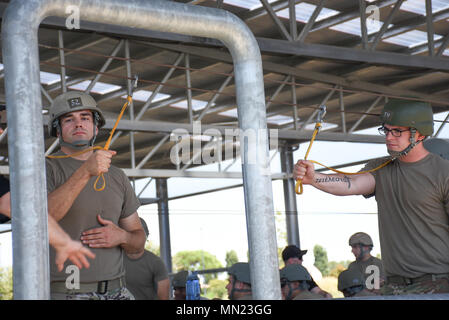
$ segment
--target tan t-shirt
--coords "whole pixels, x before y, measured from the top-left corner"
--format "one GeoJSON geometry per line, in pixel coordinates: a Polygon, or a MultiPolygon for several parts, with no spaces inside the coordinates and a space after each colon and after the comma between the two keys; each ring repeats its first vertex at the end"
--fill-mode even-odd
{"type": "Polygon", "coordinates": [[[168,278],[168,272],[166,267],[161,258],[149,251],[145,250],[143,255],[137,259],[130,259],[125,253],[124,258],[124,263],[126,274],[126,286],[131,292],[137,300],[158,300],[157,292],[158,288],[158,282],[168,278]]]}
{"type": "MultiPolygon", "coordinates": [[[[449,273],[449,162],[437,155],[432,153],[417,162],[407,163],[396,160],[385,167],[372,173],[376,180],[375,195],[378,207],[378,214],[379,232],[382,256],[382,260],[387,276],[395,275],[412,278],[427,274],[449,273]]],[[[386,159],[370,161],[363,170],[374,168],[386,159]]]]}
{"type": "MultiPolygon", "coordinates": [[[[95,191],[93,187],[97,177],[92,177],[80,193],[67,213],[59,222],[62,228],[69,234],[72,239],[79,240],[83,231],[101,226],[97,218],[98,213],[104,219],[112,221],[118,226],[119,220],[127,217],[136,212],[140,204],[125,173],[119,168],[111,166],[108,172],[104,175],[106,186],[103,191],[95,191]]],[[[96,255],[95,259],[89,259],[90,268],[80,269],[80,282],[93,282],[114,279],[124,275],[123,258],[124,251],[118,246],[113,248],[90,248],[96,255]]],[[[63,184],[84,162],[71,158],[63,159],[46,159],[47,192],[50,193],[63,184]]],[[[51,281],[65,281],[72,273],[66,274],[64,269],[73,262],[66,261],[62,272],[58,272],[55,263],[50,263],[51,281]]],[[[50,246],[50,261],[55,262],[55,250],[50,246]]],[[[102,184],[101,178],[97,186],[102,184]]],[[[55,154],[63,154],[61,151],[55,154]]]]}
{"type": "Polygon", "coordinates": [[[385,274],[382,262],[381,260],[375,257],[371,256],[368,260],[364,261],[354,261],[349,264],[348,269],[355,268],[364,276],[365,280],[372,274],[372,271],[371,271],[367,273],[366,270],[367,267],[373,265],[379,268],[379,274],[380,278],[385,280],[385,274]]]}

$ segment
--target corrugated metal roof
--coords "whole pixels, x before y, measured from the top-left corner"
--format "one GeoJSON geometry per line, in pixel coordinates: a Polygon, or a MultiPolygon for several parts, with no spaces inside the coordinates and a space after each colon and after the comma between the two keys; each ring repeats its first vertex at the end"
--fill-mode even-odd
{"type": "MultiPolygon", "coordinates": [[[[385,42],[391,43],[406,47],[411,48],[427,43],[427,33],[419,30],[413,30],[382,40],[385,42]]],[[[440,35],[436,34],[435,33],[434,38],[435,41],[440,39],[443,37],[440,35]]]]}
{"type": "MultiPolygon", "coordinates": [[[[406,0],[401,6],[400,10],[406,11],[419,14],[425,16],[426,14],[426,1],[424,0],[406,0]]],[[[449,1],[445,0],[432,0],[432,12],[435,13],[443,10],[449,8],[449,1]]]]}

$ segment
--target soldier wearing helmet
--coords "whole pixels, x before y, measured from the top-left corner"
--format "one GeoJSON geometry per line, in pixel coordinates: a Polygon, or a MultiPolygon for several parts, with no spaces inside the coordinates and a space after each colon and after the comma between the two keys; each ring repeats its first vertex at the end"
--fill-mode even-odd
{"type": "Polygon", "coordinates": [[[348,177],[343,174],[328,175],[315,172],[312,162],[302,160],[298,161],[293,172],[296,179],[301,179],[303,184],[309,184],[321,190],[336,195],[362,195],[367,198],[375,195],[378,207],[379,237],[383,264],[387,279],[382,289],[383,294],[436,293],[449,293],[449,237],[447,216],[449,215],[449,162],[438,155],[427,151],[422,142],[433,133],[433,113],[430,104],[412,99],[391,99],[384,105],[381,115],[379,132],[384,136],[389,157],[368,162],[363,171],[376,168],[388,159],[393,160],[378,170],[348,177]]]}
{"type": "MultiPolygon", "coordinates": [[[[50,272],[52,299],[133,299],[132,295],[125,286],[123,258],[124,254],[138,254],[143,251],[146,237],[137,213],[140,204],[127,177],[121,169],[111,165],[111,159],[115,155],[115,151],[89,149],[93,144],[100,128],[105,123],[104,118],[94,99],[90,95],[80,92],[71,91],[62,94],[54,99],[50,107],[48,128],[51,135],[59,138],[61,149],[53,155],[60,156],[46,159],[48,206],[49,213],[72,238],[80,238],[83,244],[91,248],[96,255],[89,269],[80,270],[80,283],[78,289],[68,291],[65,286],[67,275],[64,271],[58,271],[52,264],[50,272]],[[99,174],[103,174],[106,184],[104,190],[100,192],[94,190],[93,186],[99,174]],[[86,150],[80,154],[79,150],[86,150]]],[[[54,251],[50,250],[50,256],[54,256],[54,251]]]]}
{"type": "Polygon", "coordinates": [[[375,296],[376,294],[366,289],[365,279],[363,275],[359,270],[355,269],[349,269],[342,271],[338,277],[338,284],[337,289],[343,293],[344,297],[349,297],[370,296],[375,296]]]}
{"type": "Polygon", "coordinates": [[[372,282],[373,286],[373,290],[377,290],[383,285],[385,278],[384,270],[383,265],[381,260],[371,255],[371,251],[373,247],[373,242],[371,238],[367,233],[361,232],[357,232],[350,237],[349,242],[349,246],[351,246],[351,250],[354,255],[356,260],[351,263],[348,267],[348,269],[357,269],[364,277],[366,279],[372,282]],[[377,285],[378,283],[379,287],[375,288],[374,280],[378,280],[377,285]],[[378,277],[378,279],[374,279],[374,277],[378,277]]]}
{"type": "Polygon", "coordinates": [[[250,268],[248,263],[237,262],[231,266],[228,270],[229,277],[228,280],[228,284],[225,286],[228,292],[228,296],[230,300],[252,300],[252,294],[250,272],[250,268]]]}
{"type": "Polygon", "coordinates": [[[323,299],[323,296],[309,291],[309,282],[312,279],[309,273],[302,265],[298,264],[289,264],[280,270],[281,289],[283,300],[295,300],[318,299],[323,299]]]}
{"type": "MultiPolygon", "coordinates": [[[[303,257],[307,252],[309,250],[302,250],[295,245],[288,245],[283,249],[282,254],[282,258],[285,265],[286,266],[290,264],[297,264],[302,265],[303,261],[303,257]]],[[[315,281],[311,278],[312,279],[308,280],[309,290],[313,293],[319,294],[325,298],[332,298],[331,294],[321,289],[315,281]]]]}
{"type": "Polygon", "coordinates": [[[81,150],[93,146],[99,129],[104,126],[105,120],[101,111],[97,106],[96,102],[89,94],[73,91],[69,91],[55,98],[49,110],[49,120],[48,129],[50,136],[57,137],[59,138],[59,144],[73,149],[81,150]],[[66,118],[66,115],[70,115],[74,112],[79,112],[82,111],[89,111],[92,116],[92,137],[89,139],[85,138],[73,139],[66,137],[70,140],[65,141],[61,129],[61,121],[66,118]]]}
{"type": "Polygon", "coordinates": [[[184,270],[177,272],[173,277],[172,282],[171,282],[174,294],[174,300],[186,300],[186,284],[188,273],[188,271],[184,270]]]}
{"type": "MultiPolygon", "coordinates": [[[[189,274],[189,272],[191,277],[193,274],[191,271],[181,270],[173,276],[171,283],[171,285],[173,289],[173,299],[176,300],[186,300],[187,298],[187,288],[186,290],[189,274]]],[[[209,300],[208,298],[201,296],[200,295],[200,300],[209,300]]]]}

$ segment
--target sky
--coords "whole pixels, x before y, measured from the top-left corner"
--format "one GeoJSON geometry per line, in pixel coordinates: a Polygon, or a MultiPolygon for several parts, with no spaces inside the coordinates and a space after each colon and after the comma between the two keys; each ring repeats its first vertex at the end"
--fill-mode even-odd
{"type": "MultiPolygon", "coordinates": [[[[169,216],[172,257],[179,251],[190,250],[204,250],[215,255],[224,266],[226,251],[236,250],[240,261],[247,261],[248,243],[244,203],[243,187],[217,192],[175,200],[169,202],[169,216]]],[[[373,238],[374,246],[372,255],[380,254],[377,220],[377,206],[374,198],[366,199],[361,196],[336,197],[325,193],[305,185],[303,194],[296,196],[298,212],[298,222],[301,248],[310,250],[304,257],[305,266],[314,264],[313,248],[317,243],[326,249],[329,261],[354,260],[347,240],[353,233],[361,231],[366,232],[373,238]]],[[[385,145],[381,144],[370,144],[315,141],[308,158],[330,166],[387,155],[385,145]]],[[[169,197],[180,195],[227,185],[241,184],[241,179],[209,179],[169,178],[168,183],[169,197]]],[[[285,210],[284,205],[282,181],[272,181],[274,211],[283,213],[276,220],[278,247],[285,248],[285,221],[281,217],[285,210]]],[[[155,247],[159,246],[159,232],[157,204],[139,207],[138,213],[147,223],[150,233],[149,240],[155,247]]],[[[11,232],[0,234],[0,267],[12,265],[11,232]]],[[[294,154],[294,161],[302,159],[309,144],[305,142],[294,154]]],[[[272,173],[281,172],[279,155],[275,155],[271,163],[272,173]]],[[[141,196],[145,197],[155,197],[154,180],[141,196]]],[[[449,126],[445,126],[439,137],[449,139],[449,126]]],[[[339,170],[350,172],[361,170],[361,165],[339,170]]],[[[378,134],[375,128],[358,132],[365,134],[378,134]]],[[[241,167],[237,161],[228,171],[239,171],[241,167]]],[[[215,165],[198,168],[202,171],[217,169],[215,165]]],[[[138,181],[136,187],[138,193],[146,181],[138,181]]],[[[443,120],[447,113],[435,115],[435,120],[443,120]]],[[[441,123],[435,122],[435,132],[441,123]]],[[[227,167],[225,163],[221,167],[227,167]]]]}

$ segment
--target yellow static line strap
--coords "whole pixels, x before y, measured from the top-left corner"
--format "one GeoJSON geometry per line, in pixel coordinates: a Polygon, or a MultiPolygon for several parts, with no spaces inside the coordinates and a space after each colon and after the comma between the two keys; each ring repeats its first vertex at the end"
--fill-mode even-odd
{"type": "MultiPolygon", "coordinates": [[[[119,115],[117,118],[115,123],[111,131],[108,139],[104,147],[96,146],[87,149],[68,155],[50,155],[46,157],[50,158],[66,158],[73,157],[95,150],[108,150],[114,133],[118,125],[118,124],[122,117],[127,107],[132,101],[132,96],[128,95],[127,100],[123,106],[119,115]]],[[[94,187],[95,191],[101,191],[105,189],[106,184],[103,173],[101,173],[97,178],[94,184],[94,187]],[[102,186],[98,188],[97,185],[100,178],[102,178],[103,182],[102,186]]]]}
{"type": "MultiPolygon", "coordinates": [[[[384,163],[377,167],[369,170],[357,172],[350,173],[337,170],[332,168],[313,160],[308,160],[311,162],[317,164],[326,168],[334,172],[346,175],[355,175],[373,172],[378,170],[384,167],[389,164],[392,160],[391,158],[384,163]]],[[[318,132],[321,127],[321,123],[316,123],[315,129],[310,142],[304,158],[304,160],[307,160],[311,147],[315,139],[318,132]]],[[[299,195],[303,193],[303,189],[302,182],[299,178],[296,182],[295,188],[295,192],[299,195]]]]}

